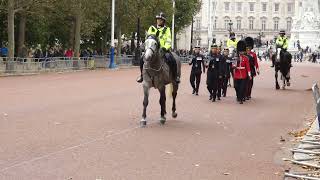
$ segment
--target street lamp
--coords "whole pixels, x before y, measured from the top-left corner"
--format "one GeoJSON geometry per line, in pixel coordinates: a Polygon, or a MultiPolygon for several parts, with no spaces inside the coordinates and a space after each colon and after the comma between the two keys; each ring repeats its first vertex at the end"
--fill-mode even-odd
{"type": "Polygon", "coordinates": [[[112,0],[112,16],[111,31],[111,48],[110,61],[109,68],[114,69],[112,68],[116,68],[115,61],[114,63],[115,47],[114,33],[115,29],[115,0],[112,0]]]}
{"type": "Polygon", "coordinates": [[[173,4],[173,9],[172,24],[172,50],[174,50],[175,38],[175,0],[172,0],[173,4]]]}
{"type": "Polygon", "coordinates": [[[230,20],[229,24],[228,22],[229,27],[229,31],[231,34],[233,24],[232,20],[230,20]]]}

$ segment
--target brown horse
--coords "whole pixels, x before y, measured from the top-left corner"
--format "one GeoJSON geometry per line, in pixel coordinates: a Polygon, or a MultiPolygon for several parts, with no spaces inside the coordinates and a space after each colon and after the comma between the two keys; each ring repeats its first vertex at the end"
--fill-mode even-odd
{"type": "MultiPolygon", "coordinates": [[[[173,103],[172,108],[172,117],[176,118],[178,114],[176,112],[176,100],[179,84],[177,83],[169,66],[165,61],[163,54],[160,49],[158,38],[155,36],[149,35],[145,42],[145,53],[143,59],[144,63],[143,70],[143,87],[144,93],[143,110],[142,119],[139,124],[144,128],[147,124],[146,116],[146,111],[149,101],[149,92],[152,87],[159,90],[160,96],[160,101],[161,111],[160,122],[163,126],[166,121],[166,85],[171,84],[173,85],[172,92],[173,103]]],[[[179,77],[181,73],[181,63],[178,56],[174,53],[172,53],[177,63],[177,71],[179,77]]]]}

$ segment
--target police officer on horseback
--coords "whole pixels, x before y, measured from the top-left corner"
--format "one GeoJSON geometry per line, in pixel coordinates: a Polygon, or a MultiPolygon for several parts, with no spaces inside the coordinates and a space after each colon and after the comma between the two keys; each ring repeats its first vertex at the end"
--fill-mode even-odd
{"type": "MultiPolygon", "coordinates": [[[[160,44],[160,47],[164,55],[165,59],[172,71],[173,77],[175,77],[177,83],[180,83],[180,78],[178,75],[177,70],[177,66],[176,61],[170,51],[171,49],[171,43],[172,41],[170,28],[165,26],[166,20],[165,14],[161,11],[160,14],[156,16],[157,23],[156,27],[152,25],[148,30],[147,35],[154,35],[159,38],[158,39],[160,44]]],[[[143,64],[143,60],[141,60],[140,63],[141,74],[140,77],[136,81],[140,83],[143,82],[142,70],[143,64]]]]}
{"type": "MultiPolygon", "coordinates": [[[[288,38],[284,35],[286,35],[286,32],[283,30],[281,30],[277,39],[276,40],[276,49],[281,48],[280,55],[281,58],[285,52],[286,54],[287,52],[287,50],[289,42],[288,38]]],[[[272,66],[270,67],[274,67],[275,65],[275,63],[273,59],[272,62],[272,66]]],[[[291,63],[290,61],[290,65],[291,67],[291,63]]],[[[277,53],[279,53],[278,51],[277,53]]]]}
{"type": "Polygon", "coordinates": [[[227,41],[227,47],[228,49],[233,48],[235,49],[237,46],[238,41],[235,36],[235,33],[234,32],[230,32],[230,37],[227,41]]]}

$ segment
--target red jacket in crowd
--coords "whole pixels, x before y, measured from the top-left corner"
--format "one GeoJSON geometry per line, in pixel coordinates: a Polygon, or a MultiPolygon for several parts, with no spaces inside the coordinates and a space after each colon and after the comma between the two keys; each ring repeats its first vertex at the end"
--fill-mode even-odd
{"type": "Polygon", "coordinates": [[[234,67],[234,78],[235,80],[240,79],[245,79],[249,76],[247,75],[251,76],[251,72],[250,65],[248,57],[244,55],[240,55],[239,59],[234,67]]]}
{"type": "Polygon", "coordinates": [[[257,56],[255,52],[250,51],[249,55],[250,54],[254,59],[254,61],[255,67],[257,72],[259,72],[259,66],[257,56]]]}

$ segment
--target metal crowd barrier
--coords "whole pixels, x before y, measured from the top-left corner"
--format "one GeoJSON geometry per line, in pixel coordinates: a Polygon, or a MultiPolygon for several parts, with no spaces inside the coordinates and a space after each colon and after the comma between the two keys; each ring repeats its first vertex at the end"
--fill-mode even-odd
{"type": "Polygon", "coordinates": [[[313,92],[313,94],[316,106],[317,116],[319,127],[320,129],[320,93],[319,88],[317,84],[314,84],[312,88],[313,92]]]}
{"type": "MultiPolygon", "coordinates": [[[[104,56],[82,57],[81,58],[71,57],[72,58],[64,57],[55,57],[33,58],[14,58],[13,60],[9,60],[6,58],[0,58],[0,75],[12,74],[16,75],[25,74],[30,74],[46,72],[53,72],[72,71],[88,69],[90,70],[98,68],[108,68],[110,63],[110,55],[106,55],[104,56]]],[[[135,56],[129,55],[123,55],[119,56],[115,56],[115,64],[122,68],[125,67],[129,67],[133,66],[134,62],[135,56]]],[[[191,57],[189,56],[180,56],[181,63],[188,63],[191,57]]]]}

